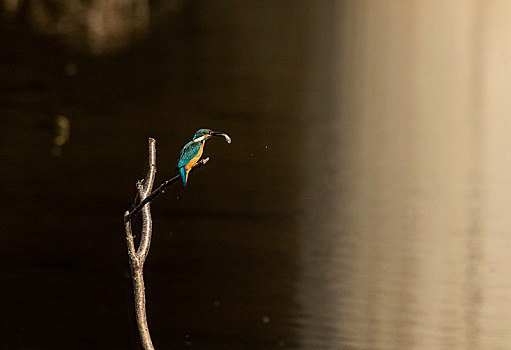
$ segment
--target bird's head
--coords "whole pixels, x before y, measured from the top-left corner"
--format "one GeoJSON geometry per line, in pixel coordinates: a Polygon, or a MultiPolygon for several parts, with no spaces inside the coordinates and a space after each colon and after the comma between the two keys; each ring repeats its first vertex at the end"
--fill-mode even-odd
{"type": "Polygon", "coordinates": [[[195,142],[201,142],[206,140],[213,136],[220,136],[225,138],[228,143],[232,142],[231,141],[231,138],[225,133],[213,131],[209,129],[199,129],[195,134],[192,141],[195,142]]]}

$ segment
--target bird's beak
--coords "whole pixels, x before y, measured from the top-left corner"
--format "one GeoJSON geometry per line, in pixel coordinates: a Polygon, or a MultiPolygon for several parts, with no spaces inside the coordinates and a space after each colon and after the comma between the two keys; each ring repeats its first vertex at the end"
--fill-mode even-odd
{"type": "Polygon", "coordinates": [[[227,142],[227,143],[231,143],[231,139],[229,135],[225,133],[213,131],[212,132],[211,130],[210,135],[215,136],[219,136],[224,137],[227,142]]]}

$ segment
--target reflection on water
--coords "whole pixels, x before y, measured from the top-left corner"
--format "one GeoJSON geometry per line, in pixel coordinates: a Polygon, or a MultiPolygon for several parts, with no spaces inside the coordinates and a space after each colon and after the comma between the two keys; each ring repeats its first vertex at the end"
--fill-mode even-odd
{"type": "MultiPolygon", "coordinates": [[[[511,29],[502,14],[510,10],[508,5],[484,5],[468,2],[452,4],[436,2],[404,3],[351,2],[335,9],[339,35],[335,42],[316,44],[320,51],[319,65],[329,55],[333,55],[333,70],[340,73],[334,77],[315,72],[318,87],[333,80],[335,102],[323,92],[323,100],[309,108],[318,118],[318,109],[330,115],[314,131],[309,149],[309,187],[306,191],[304,226],[302,244],[303,287],[300,296],[305,309],[301,341],[304,348],[389,349],[506,349],[511,346],[511,336],[507,329],[511,314],[511,281],[508,256],[510,216],[505,213],[511,203],[510,106],[507,92],[511,84],[511,68],[501,57],[511,54],[511,46],[505,38],[511,29]]],[[[328,29],[319,28],[320,35],[328,29]]]]}
{"type": "Polygon", "coordinates": [[[55,135],[53,141],[54,146],[52,150],[53,155],[58,156],[62,155],[62,147],[68,142],[70,137],[71,125],[70,120],[66,117],[62,115],[58,115],[55,119],[55,135]]]}
{"type": "MultiPolygon", "coordinates": [[[[6,30],[14,40],[0,39],[10,49],[0,56],[1,102],[0,154],[2,158],[1,189],[5,204],[0,212],[4,232],[0,236],[0,274],[6,288],[0,289],[1,317],[9,321],[0,342],[2,349],[57,349],[138,348],[121,214],[133,201],[135,181],[143,176],[147,136],[157,138],[159,182],[171,176],[178,151],[199,126],[228,131],[234,143],[209,142],[204,153],[212,162],[192,176],[186,190],[176,185],[152,205],[155,235],[145,268],[149,325],[157,348],[248,349],[510,349],[511,265],[508,258],[511,184],[511,127],[509,93],[511,89],[509,4],[498,2],[383,1],[317,2],[190,1],[158,30],[147,32],[147,41],[124,56],[81,57],[13,28],[6,30]]],[[[4,10],[32,9],[13,0],[3,2],[4,10]]],[[[94,1],[78,5],[100,11],[108,6],[94,1]]],[[[79,2],[57,2],[66,9],[79,2]]],[[[96,18],[102,23],[108,11],[96,18]]]]}
{"type": "Polygon", "coordinates": [[[91,1],[69,0],[64,1],[54,0],[47,1],[31,0],[1,0],[0,8],[4,13],[5,20],[23,19],[37,34],[52,35],[75,47],[97,55],[116,52],[129,46],[135,41],[146,35],[149,30],[150,22],[154,21],[170,12],[179,11],[182,5],[182,0],[153,1],[150,5],[148,0],[129,0],[91,1]]]}

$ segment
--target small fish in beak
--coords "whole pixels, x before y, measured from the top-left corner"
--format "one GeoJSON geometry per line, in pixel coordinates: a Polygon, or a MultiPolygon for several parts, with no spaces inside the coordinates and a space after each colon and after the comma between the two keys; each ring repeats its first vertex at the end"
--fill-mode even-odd
{"type": "Polygon", "coordinates": [[[220,136],[225,138],[226,142],[230,144],[232,139],[231,138],[228,134],[225,133],[212,131],[211,134],[213,136],[220,136]]]}

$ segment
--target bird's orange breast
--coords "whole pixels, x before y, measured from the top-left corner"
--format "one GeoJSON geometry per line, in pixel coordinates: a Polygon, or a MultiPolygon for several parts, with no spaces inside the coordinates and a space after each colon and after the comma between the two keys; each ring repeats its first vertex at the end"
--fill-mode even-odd
{"type": "Polygon", "coordinates": [[[205,142],[201,142],[200,147],[198,153],[183,167],[187,170],[190,170],[199,160],[203,153],[204,143],[205,142]]]}

